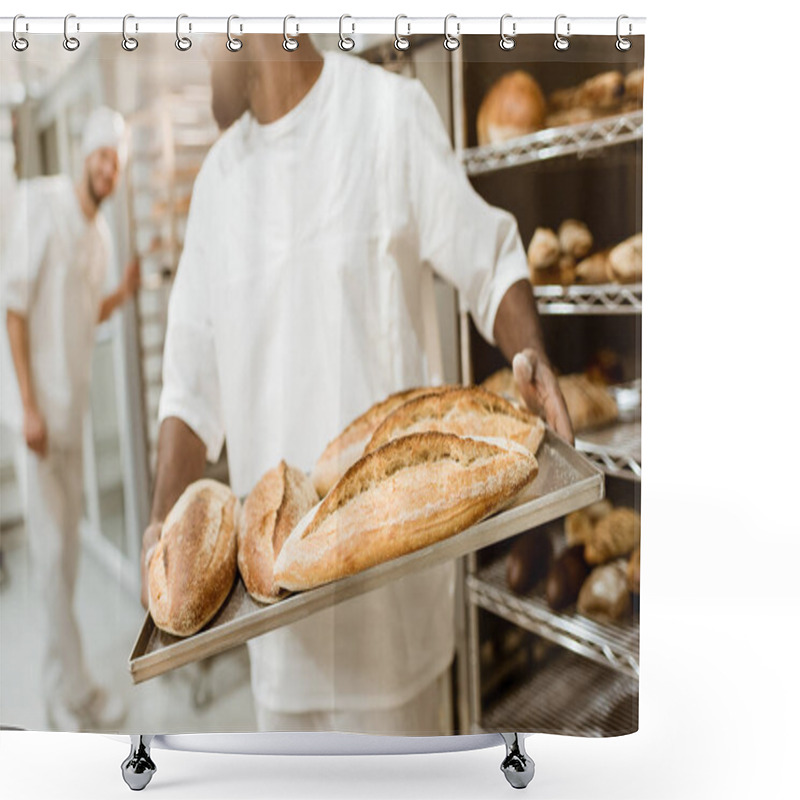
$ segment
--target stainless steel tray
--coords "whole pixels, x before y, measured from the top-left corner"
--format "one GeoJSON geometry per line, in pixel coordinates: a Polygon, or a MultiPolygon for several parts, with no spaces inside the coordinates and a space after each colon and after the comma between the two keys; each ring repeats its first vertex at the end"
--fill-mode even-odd
{"type": "Polygon", "coordinates": [[[217,615],[203,630],[187,638],[176,637],[157,629],[148,613],[128,660],[133,683],[139,683],[193,661],[199,660],[239,645],[252,638],[305,617],[315,612],[382,586],[405,575],[449,561],[555,519],[602,498],[604,494],[604,478],[601,470],[548,429],[538,454],[539,474],[514,505],[456,535],[428,547],[373,567],[360,573],[311,590],[292,595],[272,605],[263,605],[250,598],[240,578],[217,615]]]}

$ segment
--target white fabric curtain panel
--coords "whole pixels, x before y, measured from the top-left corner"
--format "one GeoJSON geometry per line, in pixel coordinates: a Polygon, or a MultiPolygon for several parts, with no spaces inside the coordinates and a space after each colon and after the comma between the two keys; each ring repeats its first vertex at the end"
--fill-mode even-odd
{"type": "Polygon", "coordinates": [[[131,743],[122,776],[133,789],[148,785],[157,748],[249,753],[403,753],[474,749],[505,743],[504,775],[520,789],[535,772],[524,738],[534,733],[616,737],[638,730],[641,456],[643,17],[242,17],[0,17],[0,155],[3,164],[0,239],[0,302],[3,306],[0,483],[3,500],[0,723],[10,729],[103,732],[131,743]]]}

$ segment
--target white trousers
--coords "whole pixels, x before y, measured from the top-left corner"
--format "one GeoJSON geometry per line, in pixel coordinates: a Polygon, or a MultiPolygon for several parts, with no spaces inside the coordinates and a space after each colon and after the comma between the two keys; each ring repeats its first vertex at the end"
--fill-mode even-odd
{"type": "Polygon", "coordinates": [[[324,731],[386,735],[430,736],[452,734],[452,714],[450,668],[448,667],[417,695],[405,704],[383,709],[345,709],[319,710],[293,713],[273,710],[257,703],[256,712],[259,731],[298,731],[305,732],[324,731]]]}
{"type": "Polygon", "coordinates": [[[19,441],[15,449],[15,468],[26,525],[29,574],[43,612],[36,633],[44,643],[42,674],[44,699],[48,707],[56,701],[75,709],[85,702],[91,692],[93,684],[84,660],[80,633],[73,606],[80,553],[79,523],[81,518],[83,479],[81,450],[51,451],[43,458],[30,451],[23,441],[19,441]]]}

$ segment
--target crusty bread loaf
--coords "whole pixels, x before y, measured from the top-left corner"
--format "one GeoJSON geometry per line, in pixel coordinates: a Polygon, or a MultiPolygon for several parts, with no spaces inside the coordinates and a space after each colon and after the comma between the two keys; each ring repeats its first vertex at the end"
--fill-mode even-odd
{"type": "Polygon", "coordinates": [[[557,265],[560,253],[559,238],[553,230],[548,228],[536,227],[527,251],[528,262],[530,271],[537,271],[557,265]]]}
{"type": "Polygon", "coordinates": [[[576,282],[587,284],[601,284],[609,282],[608,250],[603,250],[589,256],[577,263],[575,270],[576,282]]]}
{"type": "Polygon", "coordinates": [[[544,126],[546,109],[544,96],[538,84],[532,76],[523,70],[516,70],[504,75],[491,86],[479,108],[476,121],[478,144],[498,143],[537,131],[544,126]]]}
{"type": "Polygon", "coordinates": [[[632,283],[642,281],[642,234],[638,233],[628,238],[611,249],[608,254],[608,271],[613,280],[623,283],[632,283]]]}
{"type": "Polygon", "coordinates": [[[586,256],[590,251],[593,245],[593,238],[589,229],[584,223],[574,219],[565,219],[560,225],[558,231],[558,238],[561,252],[576,259],[580,259],[586,256]]]}
{"type": "Polygon", "coordinates": [[[189,485],[172,508],[163,523],[161,537],[155,548],[149,567],[149,608],[153,621],[159,628],[176,636],[188,636],[200,630],[219,610],[234,584],[237,564],[237,530],[241,508],[238,499],[228,487],[214,480],[202,479],[189,485]]]}
{"type": "Polygon", "coordinates": [[[280,598],[280,589],[274,581],[274,562],[284,542],[303,515],[317,503],[319,499],[310,478],[298,469],[288,465],[282,460],[278,466],[266,472],[250,493],[244,503],[238,541],[238,567],[248,593],[255,599],[264,603],[272,603],[280,598]]]}
{"type": "Polygon", "coordinates": [[[629,555],[639,543],[641,523],[639,514],[633,509],[621,507],[611,511],[594,525],[591,535],[585,544],[585,557],[588,564],[600,564],[620,556],[629,555]]]}
{"type": "Polygon", "coordinates": [[[324,497],[332,487],[347,470],[354,463],[362,456],[365,446],[380,423],[393,411],[405,402],[421,395],[445,390],[453,387],[419,387],[395,393],[373,406],[347,426],[340,435],[328,444],[312,470],[311,479],[319,496],[324,497]]]}
{"type": "Polygon", "coordinates": [[[617,419],[618,415],[618,409],[615,401],[603,386],[593,383],[587,379],[585,375],[580,373],[558,377],[558,382],[575,432],[607,424],[617,419]]]}
{"type": "Polygon", "coordinates": [[[604,622],[618,621],[629,615],[632,609],[626,575],[626,563],[623,559],[594,568],[583,584],[578,595],[577,606],[578,612],[604,622]]]}
{"type": "Polygon", "coordinates": [[[333,581],[427,546],[459,532],[509,503],[538,473],[537,459],[525,448],[508,440],[488,441],[435,432],[407,435],[367,454],[353,465],[308,518],[307,523],[298,525],[284,544],[275,564],[275,580],[289,590],[304,590],[333,581]]]}
{"type": "Polygon", "coordinates": [[[536,415],[526,409],[516,407],[499,395],[477,386],[467,386],[432,395],[421,396],[402,405],[386,418],[376,430],[365,449],[365,453],[375,450],[390,441],[410,434],[431,431],[467,436],[508,438],[525,446],[535,454],[544,436],[545,429],[543,421],[536,415]]]}

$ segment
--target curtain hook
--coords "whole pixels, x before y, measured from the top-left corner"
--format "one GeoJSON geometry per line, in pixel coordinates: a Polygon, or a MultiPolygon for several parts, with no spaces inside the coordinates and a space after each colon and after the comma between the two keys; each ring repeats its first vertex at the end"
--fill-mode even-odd
{"type": "MultiPolygon", "coordinates": [[[[628,15],[621,15],[617,18],[616,29],[617,40],[615,45],[618,50],[622,52],[629,50],[631,48],[632,44],[630,40],[621,36],[620,29],[620,21],[629,19],[628,15]]],[[[629,21],[628,26],[628,35],[631,35],[632,31],[632,27],[629,21]]]]}
{"type": "MultiPolygon", "coordinates": [[[[226,48],[231,52],[237,52],[243,48],[243,42],[241,39],[233,37],[231,31],[231,22],[236,19],[240,18],[236,15],[232,15],[228,17],[227,24],[227,37],[226,48]]],[[[240,24],[240,32],[242,31],[242,27],[240,24]]]]}
{"type": "MultiPolygon", "coordinates": [[[[67,14],[64,19],[64,35],[63,46],[67,51],[74,52],[80,45],[80,41],[75,37],[68,34],[68,23],[70,19],[74,19],[76,15],[74,14],[67,14]]],[[[79,24],[76,24],[76,29],[79,30],[79,24]]]]}
{"type": "Polygon", "coordinates": [[[500,20],[500,40],[499,44],[500,48],[506,51],[512,50],[515,47],[516,25],[511,14],[504,14],[500,20]],[[512,19],[512,32],[510,37],[504,31],[504,24],[506,19],[512,19]]]}
{"type": "MultiPolygon", "coordinates": [[[[29,41],[25,38],[21,37],[17,32],[17,26],[18,20],[27,18],[23,15],[19,14],[14,16],[12,26],[12,46],[15,51],[19,52],[23,52],[29,47],[29,41]]],[[[27,29],[27,22],[26,24],[26,31],[27,29]]]]}
{"type": "MultiPolygon", "coordinates": [[[[353,19],[349,14],[345,14],[340,17],[339,24],[339,41],[338,45],[341,50],[346,51],[352,50],[355,46],[355,40],[351,37],[345,37],[343,33],[343,24],[345,19],[353,19]]],[[[353,21],[352,26],[352,33],[355,33],[355,24],[353,21]]]]}
{"type": "MultiPolygon", "coordinates": [[[[126,14],[123,18],[122,29],[122,40],[121,45],[124,50],[131,52],[137,49],[139,43],[137,39],[128,35],[127,32],[127,23],[129,19],[135,19],[134,15],[130,14],[126,14]]],[[[138,24],[136,24],[136,30],[138,30],[138,24]]]]}
{"type": "MultiPolygon", "coordinates": [[[[182,19],[188,18],[188,14],[179,14],[176,19],[176,36],[175,47],[182,52],[188,51],[192,47],[192,42],[190,38],[181,35],[180,28],[180,23],[182,19]]],[[[189,30],[191,33],[191,23],[189,23],[189,30]]]]}
{"type": "MultiPolygon", "coordinates": [[[[294,38],[289,36],[288,31],[288,24],[289,20],[296,20],[296,16],[288,15],[284,18],[283,33],[284,37],[283,48],[288,52],[294,52],[299,46],[298,41],[294,38]]],[[[297,29],[299,33],[299,27],[297,29]]]]}
{"type": "MultiPolygon", "coordinates": [[[[406,15],[400,14],[395,19],[395,38],[394,47],[399,51],[405,51],[409,49],[410,45],[410,41],[399,34],[399,21],[402,19],[409,19],[406,15]]],[[[407,23],[407,35],[410,35],[410,23],[407,23]]]]}
{"type": "MultiPolygon", "coordinates": [[[[555,50],[564,51],[568,49],[570,45],[569,40],[561,35],[558,30],[558,24],[560,19],[567,19],[567,15],[560,14],[555,17],[554,30],[555,37],[554,44],[555,50]]],[[[566,27],[567,38],[570,34],[570,24],[568,20],[566,27]]]]}
{"type": "Polygon", "coordinates": [[[460,32],[460,23],[457,19],[457,15],[453,14],[449,14],[445,16],[444,25],[444,37],[443,46],[449,51],[455,51],[460,46],[460,42],[457,37],[460,32]],[[450,19],[456,19],[456,37],[452,36],[448,31],[448,24],[450,19]]]}

